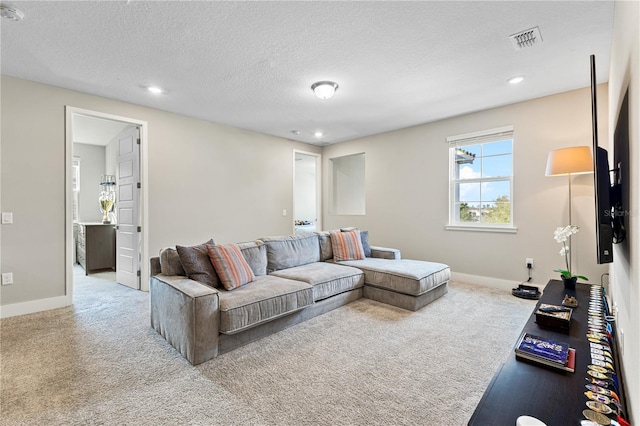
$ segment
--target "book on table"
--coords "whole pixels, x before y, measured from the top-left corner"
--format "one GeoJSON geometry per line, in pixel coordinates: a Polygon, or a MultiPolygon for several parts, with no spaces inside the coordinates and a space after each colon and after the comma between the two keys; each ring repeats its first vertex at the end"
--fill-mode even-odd
{"type": "Polygon", "coordinates": [[[516,345],[515,349],[516,359],[532,361],[540,364],[566,371],[574,372],[575,362],[575,350],[569,346],[566,342],[559,341],[534,335],[530,333],[524,332],[521,336],[516,345]]]}

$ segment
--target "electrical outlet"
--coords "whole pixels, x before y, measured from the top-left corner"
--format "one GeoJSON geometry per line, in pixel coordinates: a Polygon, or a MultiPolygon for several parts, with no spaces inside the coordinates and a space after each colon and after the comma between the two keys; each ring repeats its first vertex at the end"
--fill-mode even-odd
{"type": "Polygon", "coordinates": [[[282,210],[282,215],[285,216],[287,216],[287,210],[285,209],[282,210]]]}
{"type": "Polygon", "coordinates": [[[13,213],[11,212],[2,212],[1,219],[1,223],[4,224],[12,224],[13,222],[13,213]]]}
{"type": "Polygon", "coordinates": [[[2,285],[9,285],[13,284],[13,274],[11,273],[2,273],[2,285]]]}
{"type": "Polygon", "coordinates": [[[534,264],[533,262],[533,258],[526,258],[525,261],[525,267],[529,268],[529,266],[530,264],[532,269],[534,264]]]}

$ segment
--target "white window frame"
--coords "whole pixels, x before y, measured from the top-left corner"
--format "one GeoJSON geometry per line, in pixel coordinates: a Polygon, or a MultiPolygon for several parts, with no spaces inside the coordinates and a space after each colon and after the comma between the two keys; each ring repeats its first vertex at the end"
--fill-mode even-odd
{"type": "MultiPolygon", "coordinates": [[[[490,232],[499,232],[516,233],[518,228],[514,226],[514,150],[513,125],[503,127],[447,137],[447,142],[449,147],[449,223],[444,227],[448,230],[454,230],[490,232]],[[512,139],[511,156],[511,176],[495,177],[484,177],[477,179],[478,182],[504,181],[509,179],[510,187],[510,223],[506,224],[483,222],[461,222],[456,219],[456,184],[461,181],[455,177],[455,149],[461,147],[500,141],[500,140],[512,139]]],[[[465,180],[465,182],[476,182],[475,178],[474,180],[465,180]]]]}

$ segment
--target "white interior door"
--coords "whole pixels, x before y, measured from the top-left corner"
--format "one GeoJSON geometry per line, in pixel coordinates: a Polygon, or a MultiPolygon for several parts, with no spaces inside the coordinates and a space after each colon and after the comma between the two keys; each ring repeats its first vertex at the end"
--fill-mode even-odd
{"type": "Polygon", "coordinates": [[[140,221],[139,217],[140,205],[139,189],[140,161],[139,128],[133,126],[120,133],[117,137],[117,158],[116,179],[117,193],[116,206],[117,212],[116,243],[116,282],[140,290],[140,221]]]}
{"type": "Polygon", "coordinates": [[[321,158],[319,154],[309,153],[294,150],[294,233],[321,231],[321,225],[320,221],[321,215],[320,168],[321,158]]]}

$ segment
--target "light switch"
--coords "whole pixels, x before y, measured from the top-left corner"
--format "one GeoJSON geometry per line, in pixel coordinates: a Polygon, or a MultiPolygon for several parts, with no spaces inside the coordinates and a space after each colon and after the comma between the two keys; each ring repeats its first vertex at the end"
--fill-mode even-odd
{"type": "Polygon", "coordinates": [[[283,216],[287,216],[287,210],[285,209],[283,209],[282,214],[283,216]]]}
{"type": "Polygon", "coordinates": [[[2,224],[12,224],[13,222],[13,213],[11,212],[2,212],[2,220],[1,218],[2,224]]]}

